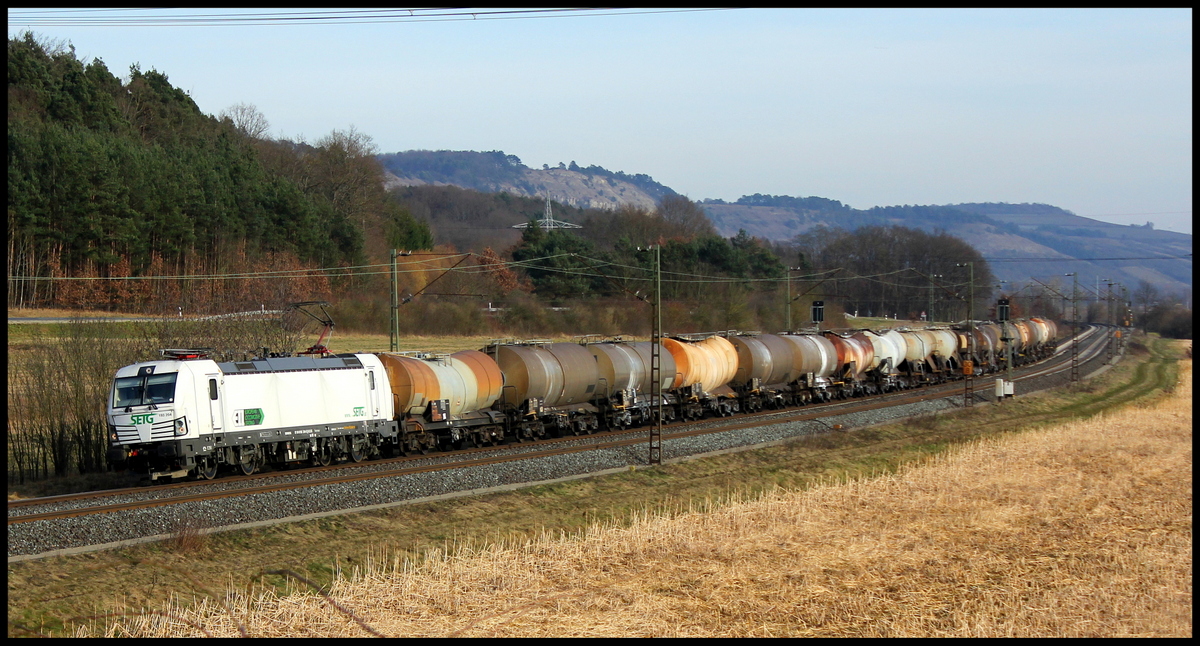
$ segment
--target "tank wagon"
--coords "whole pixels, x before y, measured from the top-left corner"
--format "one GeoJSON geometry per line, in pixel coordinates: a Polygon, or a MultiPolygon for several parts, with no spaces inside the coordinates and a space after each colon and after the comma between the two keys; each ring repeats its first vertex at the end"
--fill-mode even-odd
{"type": "MultiPolygon", "coordinates": [[[[586,347],[596,360],[598,373],[597,403],[603,425],[608,428],[625,428],[649,423],[656,403],[651,401],[652,383],[652,360],[653,344],[649,342],[629,342],[615,341],[586,343],[586,347]]],[[[669,352],[660,352],[660,375],[659,392],[665,392],[671,388],[676,378],[676,369],[673,357],[669,352]]],[[[674,409],[664,407],[664,417],[674,418],[674,409]]]]}
{"type": "Polygon", "coordinates": [[[812,334],[779,334],[740,333],[728,335],[728,339],[737,351],[738,367],[729,385],[738,396],[743,410],[750,411],[808,404],[813,401],[827,401],[833,397],[829,389],[833,383],[831,377],[837,369],[837,351],[833,344],[823,336],[812,334]]]}
{"type": "Polygon", "coordinates": [[[961,378],[964,360],[973,360],[976,374],[1004,369],[1011,345],[1014,366],[1048,357],[1056,350],[1057,326],[1047,319],[1037,318],[1001,324],[987,322],[943,328],[769,334],[737,332],[665,336],[659,349],[660,382],[652,385],[653,343],[624,341],[621,337],[565,343],[534,340],[495,340],[481,349],[444,354],[413,352],[268,357],[217,363],[200,350],[163,350],[162,359],[125,366],[116,372],[107,407],[110,462],[147,474],[151,480],[192,476],[212,479],[223,469],[249,475],[266,465],[302,464],[327,465],[335,461],[500,444],[650,424],[661,405],[664,422],[757,411],[886,392],[961,378]]]}
{"type": "Polygon", "coordinates": [[[399,433],[392,443],[392,449],[401,452],[414,452],[479,445],[489,445],[503,440],[505,436],[505,419],[492,407],[500,395],[504,378],[495,362],[481,352],[468,350],[451,354],[417,353],[378,353],[378,357],[385,369],[399,433]]]}
{"type": "Polygon", "coordinates": [[[698,419],[709,413],[721,416],[728,416],[740,410],[739,400],[728,384],[733,379],[738,367],[738,354],[734,346],[724,337],[715,334],[681,335],[663,338],[662,349],[671,356],[675,369],[675,377],[670,386],[665,392],[666,402],[672,412],[668,417],[674,416],[685,420],[698,419]]]}

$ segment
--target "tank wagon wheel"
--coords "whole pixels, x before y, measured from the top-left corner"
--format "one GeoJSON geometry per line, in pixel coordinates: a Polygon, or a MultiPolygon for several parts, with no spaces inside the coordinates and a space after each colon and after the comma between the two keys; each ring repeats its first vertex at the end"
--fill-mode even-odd
{"type": "Polygon", "coordinates": [[[238,449],[238,465],[242,474],[248,476],[254,474],[258,469],[258,462],[256,452],[245,449],[238,449]]]}
{"type": "Polygon", "coordinates": [[[208,480],[213,480],[218,476],[219,465],[214,457],[209,457],[203,459],[197,466],[197,474],[202,478],[208,480]]]}
{"type": "Polygon", "coordinates": [[[332,453],[328,445],[329,444],[321,444],[320,446],[313,449],[311,460],[315,466],[329,466],[332,462],[332,453]]]}

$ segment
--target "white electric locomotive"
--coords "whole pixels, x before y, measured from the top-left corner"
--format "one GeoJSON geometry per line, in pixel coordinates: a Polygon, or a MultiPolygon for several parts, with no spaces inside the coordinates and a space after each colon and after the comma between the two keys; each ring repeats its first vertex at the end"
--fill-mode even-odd
{"type": "Polygon", "coordinates": [[[205,478],[215,478],[221,465],[230,465],[248,476],[264,464],[304,461],[323,466],[343,456],[358,462],[377,450],[380,442],[393,440],[398,432],[384,365],[372,354],[256,358],[248,361],[217,363],[198,350],[163,350],[164,360],[127,365],[117,372],[107,410],[110,440],[109,462],[123,463],[156,479],[163,477],[181,477],[194,472],[205,478]]]}

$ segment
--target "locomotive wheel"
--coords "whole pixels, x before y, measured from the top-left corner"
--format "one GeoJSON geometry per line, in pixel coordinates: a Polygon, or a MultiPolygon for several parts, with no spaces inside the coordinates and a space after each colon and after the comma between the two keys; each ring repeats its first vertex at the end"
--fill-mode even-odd
{"type": "Polygon", "coordinates": [[[256,453],[243,449],[238,451],[238,465],[242,474],[248,476],[254,474],[258,469],[258,462],[256,453]]]}
{"type": "Polygon", "coordinates": [[[202,478],[208,480],[212,480],[216,478],[218,473],[219,466],[214,456],[205,459],[197,465],[197,474],[202,478]]]}
{"type": "Polygon", "coordinates": [[[351,443],[351,447],[348,455],[352,462],[357,463],[363,461],[365,453],[362,449],[355,447],[353,443],[351,443]]]}

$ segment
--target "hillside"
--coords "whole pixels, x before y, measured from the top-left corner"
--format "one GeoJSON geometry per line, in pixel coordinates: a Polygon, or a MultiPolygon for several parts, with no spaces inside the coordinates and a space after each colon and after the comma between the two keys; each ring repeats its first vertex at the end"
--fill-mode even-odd
{"type": "Polygon", "coordinates": [[[506,192],[519,197],[547,197],[560,203],[580,208],[613,209],[626,204],[651,209],[665,196],[677,194],[646,175],[628,175],[622,172],[613,172],[598,166],[580,167],[574,162],[554,168],[532,169],[524,165],[518,157],[498,151],[484,152],[462,151],[409,151],[377,155],[387,174],[385,187],[433,185],[453,185],[490,193],[506,192]]]}
{"type": "Polygon", "coordinates": [[[822,227],[856,228],[869,225],[899,225],[930,231],[940,229],[967,241],[993,262],[993,270],[999,280],[1025,282],[1031,277],[1045,281],[1077,271],[1082,285],[1094,285],[1097,278],[1115,280],[1132,289],[1143,279],[1170,293],[1191,289],[1191,260],[1144,260],[1148,257],[1191,254],[1193,241],[1190,235],[1138,226],[1121,226],[1074,215],[1058,207],[1041,204],[970,203],[940,206],[877,207],[869,210],[856,210],[840,205],[815,209],[790,204],[788,196],[750,196],[732,204],[707,200],[703,205],[720,234],[731,237],[744,228],[750,235],[781,242],[822,227]],[[1132,259],[1097,262],[1031,261],[1027,258],[1109,258],[1132,259]]]}
{"type": "MultiPolygon", "coordinates": [[[[1120,226],[1082,217],[1056,206],[1041,204],[974,203],[877,207],[861,211],[829,198],[778,196],[753,194],[729,204],[719,199],[700,202],[719,235],[732,239],[741,230],[766,241],[783,242],[825,226],[851,229],[874,225],[899,225],[931,232],[939,230],[964,239],[992,261],[997,280],[1027,283],[1031,277],[1047,282],[1067,283],[1064,274],[1077,272],[1082,285],[1095,286],[1097,280],[1111,279],[1134,289],[1143,279],[1166,293],[1184,293],[1192,287],[1191,259],[1145,260],[1149,257],[1191,254],[1192,236],[1143,226],[1120,226]],[[1093,262],[1067,260],[1075,258],[1129,259],[1093,262]],[[1064,260],[1037,261],[1028,258],[1064,260]]],[[[377,156],[387,173],[387,187],[449,185],[490,193],[506,192],[516,197],[546,197],[577,208],[610,210],[626,204],[651,209],[665,196],[678,193],[643,174],[632,175],[595,166],[581,167],[574,162],[536,170],[525,166],[518,157],[498,151],[408,151],[377,156]]],[[[512,223],[506,222],[493,225],[498,231],[512,223]]]]}

